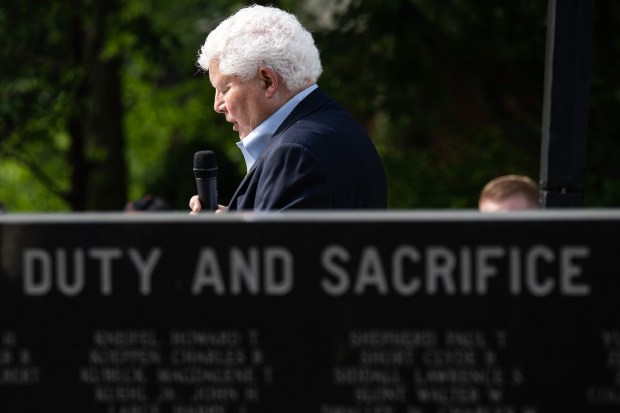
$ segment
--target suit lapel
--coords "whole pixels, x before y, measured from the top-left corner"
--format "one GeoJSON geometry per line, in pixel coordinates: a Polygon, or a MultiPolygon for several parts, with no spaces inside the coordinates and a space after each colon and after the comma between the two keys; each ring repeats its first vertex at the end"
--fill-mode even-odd
{"type": "Polygon", "coordinates": [[[229,211],[231,206],[237,203],[237,198],[239,194],[243,188],[247,187],[249,181],[252,176],[253,175],[257,165],[258,161],[258,159],[242,180],[235,191],[227,207],[226,208],[226,212],[228,212],[229,211]]]}

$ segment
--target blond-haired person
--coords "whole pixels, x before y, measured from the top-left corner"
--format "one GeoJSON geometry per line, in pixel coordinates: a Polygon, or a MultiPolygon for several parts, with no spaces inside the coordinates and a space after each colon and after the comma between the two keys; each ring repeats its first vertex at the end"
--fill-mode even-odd
{"type": "Polygon", "coordinates": [[[478,207],[480,212],[496,212],[538,209],[540,206],[538,185],[532,179],[524,175],[511,174],[497,177],[488,182],[483,188],[480,194],[478,207]]]}

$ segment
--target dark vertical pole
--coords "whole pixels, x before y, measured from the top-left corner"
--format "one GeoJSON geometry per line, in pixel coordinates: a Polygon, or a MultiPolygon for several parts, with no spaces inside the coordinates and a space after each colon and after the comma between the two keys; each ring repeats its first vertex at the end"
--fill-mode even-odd
{"type": "Polygon", "coordinates": [[[591,0],[549,0],[548,7],[545,76],[542,129],[541,168],[540,174],[541,204],[543,208],[566,207],[583,207],[583,183],[586,160],[588,112],[589,72],[592,32],[593,5],[591,0]]]}

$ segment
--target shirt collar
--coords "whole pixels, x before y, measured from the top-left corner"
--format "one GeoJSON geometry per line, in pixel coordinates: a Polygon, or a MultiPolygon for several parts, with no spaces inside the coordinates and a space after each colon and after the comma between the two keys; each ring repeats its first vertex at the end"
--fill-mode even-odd
{"type": "Polygon", "coordinates": [[[297,94],[253,130],[243,139],[237,142],[236,144],[243,154],[248,172],[267,146],[271,138],[277,129],[299,103],[319,86],[315,84],[307,88],[297,94]]]}

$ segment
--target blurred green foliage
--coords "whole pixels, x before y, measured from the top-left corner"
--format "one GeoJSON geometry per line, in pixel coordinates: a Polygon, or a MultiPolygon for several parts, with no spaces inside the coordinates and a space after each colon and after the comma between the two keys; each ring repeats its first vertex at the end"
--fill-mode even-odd
{"type": "MultiPolygon", "coordinates": [[[[126,201],[138,199],[148,193],[168,200],[177,209],[184,209],[196,188],[191,167],[194,151],[211,148],[217,155],[219,170],[218,181],[220,202],[225,204],[243,175],[245,166],[235,143],[238,135],[212,110],[213,92],[207,76],[196,69],[196,55],[208,32],[247,1],[82,0],[67,1],[4,0],[0,8],[0,198],[8,212],[82,210],[121,210],[126,201]]],[[[309,0],[269,2],[294,12],[313,33],[322,56],[324,72],[318,84],[353,113],[374,139],[388,171],[390,208],[475,208],[479,191],[487,180],[504,173],[523,173],[537,179],[539,172],[547,2],[528,1],[500,3],[488,0],[432,1],[428,0],[354,1],[309,0]]],[[[595,1],[594,32],[591,65],[590,111],[585,196],[586,206],[620,206],[620,118],[616,115],[620,102],[620,85],[615,72],[620,56],[620,4],[611,0],[595,1]]]]}

